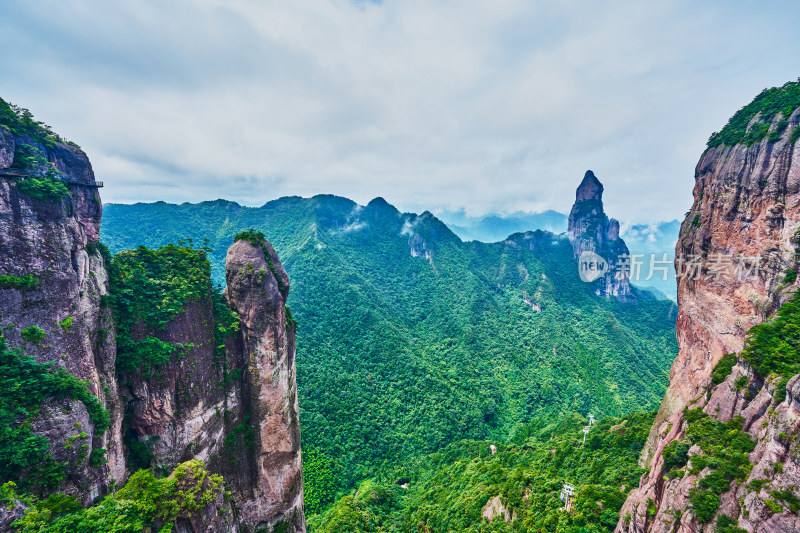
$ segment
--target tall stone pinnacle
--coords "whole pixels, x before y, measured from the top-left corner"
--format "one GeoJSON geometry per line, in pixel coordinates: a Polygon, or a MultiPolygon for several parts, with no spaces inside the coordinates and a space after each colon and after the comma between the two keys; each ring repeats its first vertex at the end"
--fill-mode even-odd
{"type": "Polygon", "coordinates": [[[587,170],[583,179],[576,192],[576,202],[596,199],[597,201],[602,202],[602,195],[604,189],[602,184],[591,170],[587,170]]]}
{"type": "Polygon", "coordinates": [[[609,298],[614,297],[623,301],[635,300],[635,296],[632,292],[627,271],[623,264],[629,253],[627,246],[619,236],[620,226],[617,220],[608,218],[604,211],[602,200],[603,185],[591,170],[588,170],[576,191],[576,200],[570,213],[568,224],[568,234],[577,260],[581,266],[581,256],[586,252],[593,252],[605,260],[605,273],[590,282],[594,284],[596,294],[609,298]]]}

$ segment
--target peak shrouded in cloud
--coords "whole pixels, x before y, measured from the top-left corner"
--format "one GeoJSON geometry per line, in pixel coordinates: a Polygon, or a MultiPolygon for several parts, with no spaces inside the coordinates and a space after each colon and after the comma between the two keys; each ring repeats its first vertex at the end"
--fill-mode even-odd
{"type": "Polygon", "coordinates": [[[800,73],[796,51],[799,38],[792,25],[800,10],[795,2],[776,2],[766,6],[679,2],[659,5],[622,1],[612,3],[474,2],[349,2],[345,1],[137,3],[9,0],[0,5],[0,28],[8,44],[0,59],[0,96],[31,109],[89,152],[109,201],[196,201],[222,197],[255,206],[282,195],[341,194],[363,203],[379,195],[408,210],[465,210],[474,217],[490,212],[569,210],[575,175],[590,166],[607,178],[605,185],[617,191],[606,207],[626,221],[665,220],[680,216],[689,204],[694,161],[711,132],[720,129],[736,104],[750,99],[766,85],[779,85],[800,73]],[[740,39],[757,27],[771,27],[756,39],[740,39]]]}

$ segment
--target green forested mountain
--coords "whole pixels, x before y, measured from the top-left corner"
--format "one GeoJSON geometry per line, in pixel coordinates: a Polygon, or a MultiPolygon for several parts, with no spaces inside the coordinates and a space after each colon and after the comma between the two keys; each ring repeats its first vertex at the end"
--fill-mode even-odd
{"type": "Polygon", "coordinates": [[[325,512],[309,520],[309,529],[318,533],[417,532],[473,532],[589,533],[613,531],[628,490],[637,484],[643,471],[636,463],[656,413],[648,411],[620,418],[607,417],[592,427],[584,444],[581,429],[589,421],[577,414],[551,421],[538,421],[526,427],[512,442],[505,444],[482,441],[460,441],[422,458],[380,479],[365,481],[351,494],[341,498],[325,512]],[[558,497],[565,482],[575,486],[569,513],[563,511],[564,502],[558,497]]]}
{"type": "Polygon", "coordinates": [[[363,207],[341,197],[282,198],[255,209],[224,201],[177,205],[163,203],[105,206],[101,239],[114,252],[142,245],[154,247],[191,238],[198,247],[207,237],[214,278],[221,282],[225,252],[235,233],[249,227],[262,231],[274,245],[292,281],[289,304],[298,323],[297,360],[303,446],[315,466],[306,476],[306,493],[314,498],[307,511],[316,512],[339,490],[462,439],[514,439],[537,416],[557,417],[562,413],[591,412],[600,417],[653,408],[659,403],[676,348],[674,329],[676,308],[672,302],[648,300],[644,294],[634,306],[598,298],[578,278],[570,242],[545,232],[516,234],[500,244],[464,243],[433,215],[402,214],[380,198],[363,207]]]}

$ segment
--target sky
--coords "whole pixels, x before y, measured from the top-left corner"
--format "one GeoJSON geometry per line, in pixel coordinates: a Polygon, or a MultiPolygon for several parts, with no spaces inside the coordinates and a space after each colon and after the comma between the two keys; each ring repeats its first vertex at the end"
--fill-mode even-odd
{"type": "Polygon", "coordinates": [[[695,166],[710,134],[765,87],[777,86],[800,77],[800,1],[684,1],[386,0],[376,3],[360,0],[220,1],[0,0],[0,97],[28,109],[64,137],[78,143],[90,156],[105,202],[194,202],[223,198],[255,206],[281,196],[333,193],[364,203],[379,195],[405,211],[464,211],[471,216],[518,211],[570,210],[576,188],[588,168],[604,183],[606,212],[627,223],[679,219],[690,208],[695,166]]]}

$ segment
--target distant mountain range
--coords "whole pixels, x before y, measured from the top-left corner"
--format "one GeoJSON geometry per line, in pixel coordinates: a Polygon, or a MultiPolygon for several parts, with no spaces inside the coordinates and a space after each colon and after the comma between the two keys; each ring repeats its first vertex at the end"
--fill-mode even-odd
{"type": "Polygon", "coordinates": [[[674,328],[676,306],[641,291],[637,304],[626,304],[594,295],[591,285],[581,281],[568,237],[542,231],[517,233],[497,243],[464,242],[432,213],[402,213],[379,197],[363,207],[346,198],[322,195],[310,198],[286,197],[254,209],[223,200],[179,205],[163,203],[104,206],[101,240],[114,252],[142,245],[152,248],[186,239],[211,248],[212,277],[223,282],[225,252],[237,232],[254,227],[272,242],[292,281],[288,302],[297,321],[297,376],[304,450],[313,450],[336,466],[337,490],[351,486],[385,466],[394,466],[463,438],[507,438],[538,415],[551,416],[574,411],[604,416],[657,407],[676,347],[674,328]]]}
{"type": "Polygon", "coordinates": [[[465,241],[498,242],[512,234],[526,231],[543,230],[558,234],[565,232],[567,228],[567,215],[555,211],[550,210],[539,213],[517,212],[509,214],[490,214],[480,217],[470,217],[463,211],[449,211],[438,213],[437,216],[448,225],[452,231],[465,241]]]}
{"type": "MultiPolygon", "coordinates": [[[[632,256],[636,256],[641,263],[638,274],[634,276],[633,285],[653,289],[664,297],[675,300],[676,296],[675,272],[673,263],[675,246],[681,223],[677,220],[648,224],[622,225],[621,236],[625,241],[632,256]],[[667,263],[663,262],[664,253],[667,253],[667,263]],[[665,278],[663,268],[667,269],[665,278]]],[[[501,241],[513,233],[538,230],[543,230],[558,234],[567,232],[568,215],[552,210],[539,213],[515,212],[510,214],[494,213],[479,217],[468,216],[464,211],[444,211],[437,215],[457,235],[464,241],[478,241],[488,243],[501,241]]]]}

